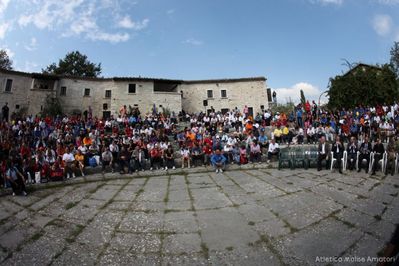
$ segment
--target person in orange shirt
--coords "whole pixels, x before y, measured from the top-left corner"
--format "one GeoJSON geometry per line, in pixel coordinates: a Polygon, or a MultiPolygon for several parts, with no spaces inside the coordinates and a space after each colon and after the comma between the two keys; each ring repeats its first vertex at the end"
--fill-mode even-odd
{"type": "Polygon", "coordinates": [[[196,135],[191,131],[187,131],[186,137],[192,141],[192,143],[195,139],[196,135]]]}
{"type": "Polygon", "coordinates": [[[76,163],[79,168],[81,172],[82,176],[84,176],[84,156],[81,151],[81,150],[78,149],[77,152],[76,156],[75,154],[75,159],[76,163]]]}
{"type": "Polygon", "coordinates": [[[248,121],[245,126],[245,130],[247,134],[250,134],[251,133],[253,129],[253,125],[252,121],[248,121]]]}
{"type": "Polygon", "coordinates": [[[92,144],[92,140],[89,136],[85,136],[83,140],[83,144],[86,146],[90,146],[92,144]]]}

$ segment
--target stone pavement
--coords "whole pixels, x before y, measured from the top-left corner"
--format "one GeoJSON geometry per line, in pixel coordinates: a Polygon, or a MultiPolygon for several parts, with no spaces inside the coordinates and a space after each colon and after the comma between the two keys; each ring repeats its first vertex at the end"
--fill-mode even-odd
{"type": "MultiPolygon", "coordinates": [[[[337,256],[344,258],[359,258],[376,257],[393,232],[399,216],[399,176],[369,176],[364,173],[347,173],[343,175],[327,171],[259,169],[252,169],[228,171],[220,174],[195,170],[188,171],[154,172],[151,177],[131,177],[114,174],[114,178],[88,177],[84,181],[38,189],[26,197],[4,196],[0,198],[0,260],[3,265],[327,265],[335,264],[321,261],[322,257],[337,256]]],[[[349,262],[337,263],[337,265],[355,265],[349,262]]],[[[376,265],[369,261],[358,265],[376,265]]]]}

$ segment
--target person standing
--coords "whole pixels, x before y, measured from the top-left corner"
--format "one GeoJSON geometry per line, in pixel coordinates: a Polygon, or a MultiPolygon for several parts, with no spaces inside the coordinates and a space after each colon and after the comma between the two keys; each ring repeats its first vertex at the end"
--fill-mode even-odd
{"type": "Polygon", "coordinates": [[[4,106],[2,108],[2,118],[3,122],[5,120],[7,123],[9,120],[9,109],[7,101],[4,106]]]}

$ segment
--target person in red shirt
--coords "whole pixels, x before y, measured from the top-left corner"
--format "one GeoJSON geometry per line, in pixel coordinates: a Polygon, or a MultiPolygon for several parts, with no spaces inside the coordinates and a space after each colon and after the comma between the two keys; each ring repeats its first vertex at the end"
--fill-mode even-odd
{"type": "Polygon", "coordinates": [[[212,154],[212,150],[211,145],[208,144],[210,143],[205,143],[205,146],[204,144],[202,151],[203,149],[204,157],[204,163],[205,165],[209,165],[210,163],[210,159],[212,154]]]}
{"type": "Polygon", "coordinates": [[[150,155],[150,170],[154,170],[153,169],[156,164],[159,169],[160,166],[163,170],[163,160],[162,162],[163,153],[159,146],[159,144],[155,144],[157,145],[152,149],[151,148],[150,155]]]}

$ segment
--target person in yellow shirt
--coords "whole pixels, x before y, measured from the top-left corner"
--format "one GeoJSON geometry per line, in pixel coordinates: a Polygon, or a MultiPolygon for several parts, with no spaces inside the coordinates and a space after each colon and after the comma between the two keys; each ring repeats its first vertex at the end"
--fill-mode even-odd
{"type": "Polygon", "coordinates": [[[77,154],[75,156],[75,160],[79,169],[80,169],[82,176],[84,176],[84,156],[81,151],[82,150],[77,150],[77,154]]]}
{"type": "Polygon", "coordinates": [[[282,141],[288,144],[289,144],[289,129],[287,124],[283,129],[282,132],[282,141]]]}
{"type": "Polygon", "coordinates": [[[281,143],[282,136],[283,132],[282,133],[281,127],[279,124],[276,129],[273,131],[274,139],[275,139],[277,143],[281,143]]]}

